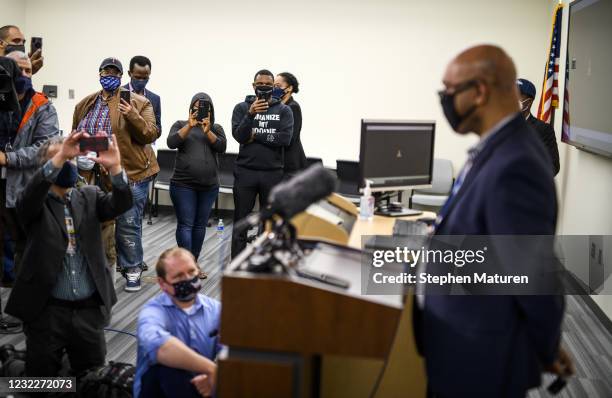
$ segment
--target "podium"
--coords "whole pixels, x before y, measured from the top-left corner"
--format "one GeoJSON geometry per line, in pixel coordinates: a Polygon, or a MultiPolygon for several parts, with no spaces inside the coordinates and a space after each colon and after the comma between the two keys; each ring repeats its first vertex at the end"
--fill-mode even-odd
{"type": "MultiPolygon", "coordinates": [[[[411,330],[405,330],[410,321],[411,301],[404,305],[403,294],[379,296],[361,294],[361,254],[358,250],[319,241],[304,259],[304,267],[311,271],[323,273],[347,280],[351,285],[346,289],[288,274],[265,274],[246,272],[243,265],[254,249],[250,246],[235,259],[224,274],[222,281],[222,308],[220,332],[221,343],[229,347],[219,359],[217,396],[221,398],[236,397],[246,398],[251,397],[374,397],[379,389],[393,391],[394,387],[383,373],[388,360],[393,361],[392,347],[412,341],[411,330]]],[[[421,363],[413,347],[403,347],[402,355],[410,356],[415,369],[405,369],[407,378],[413,381],[401,396],[424,396],[424,380],[421,363]]],[[[262,234],[254,245],[266,238],[262,234]]]]}

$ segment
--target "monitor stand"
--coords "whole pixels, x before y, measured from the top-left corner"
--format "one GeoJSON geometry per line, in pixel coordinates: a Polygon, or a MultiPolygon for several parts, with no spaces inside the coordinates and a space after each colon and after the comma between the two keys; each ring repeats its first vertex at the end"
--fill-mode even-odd
{"type": "Polygon", "coordinates": [[[402,206],[401,202],[402,192],[397,190],[398,202],[392,202],[391,197],[393,196],[393,192],[374,193],[375,199],[376,208],[375,213],[377,215],[389,217],[400,217],[415,216],[420,215],[424,212],[417,210],[413,210],[402,206]]]}
{"type": "Polygon", "coordinates": [[[389,217],[398,217],[415,216],[420,215],[424,212],[420,211],[406,208],[402,207],[401,209],[396,210],[392,210],[376,211],[375,214],[378,215],[389,217]]]}

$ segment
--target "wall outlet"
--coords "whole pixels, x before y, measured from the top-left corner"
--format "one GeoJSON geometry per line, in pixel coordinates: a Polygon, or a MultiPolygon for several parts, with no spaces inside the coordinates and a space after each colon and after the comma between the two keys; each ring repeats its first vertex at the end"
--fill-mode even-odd
{"type": "Polygon", "coordinates": [[[68,95],[69,99],[73,99],[75,98],[75,94],[74,89],[69,89],[68,91],[68,95]]]}

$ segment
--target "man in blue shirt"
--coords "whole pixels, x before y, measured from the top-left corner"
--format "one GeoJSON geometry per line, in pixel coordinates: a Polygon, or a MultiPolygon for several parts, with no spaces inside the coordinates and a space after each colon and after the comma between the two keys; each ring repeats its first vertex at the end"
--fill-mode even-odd
{"type": "Polygon", "coordinates": [[[218,336],[221,306],[218,301],[197,293],[201,287],[201,282],[198,277],[199,269],[192,254],[186,250],[178,247],[163,251],[156,265],[156,272],[162,293],[147,302],[140,313],[138,321],[138,356],[134,387],[134,397],[195,397],[212,395],[216,380],[216,365],[213,361],[221,348],[218,336]]]}

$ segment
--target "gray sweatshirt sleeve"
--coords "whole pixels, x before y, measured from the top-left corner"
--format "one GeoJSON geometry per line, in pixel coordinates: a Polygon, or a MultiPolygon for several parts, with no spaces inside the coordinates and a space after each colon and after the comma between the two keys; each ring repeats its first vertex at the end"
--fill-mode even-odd
{"type": "Polygon", "coordinates": [[[39,148],[45,141],[54,136],[59,134],[59,126],[57,113],[53,105],[49,104],[46,106],[42,107],[36,111],[33,117],[35,119],[32,123],[33,128],[31,144],[15,151],[7,152],[7,167],[11,169],[25,169],[39,166],[39,162],[37,156],[39,148]]]}

